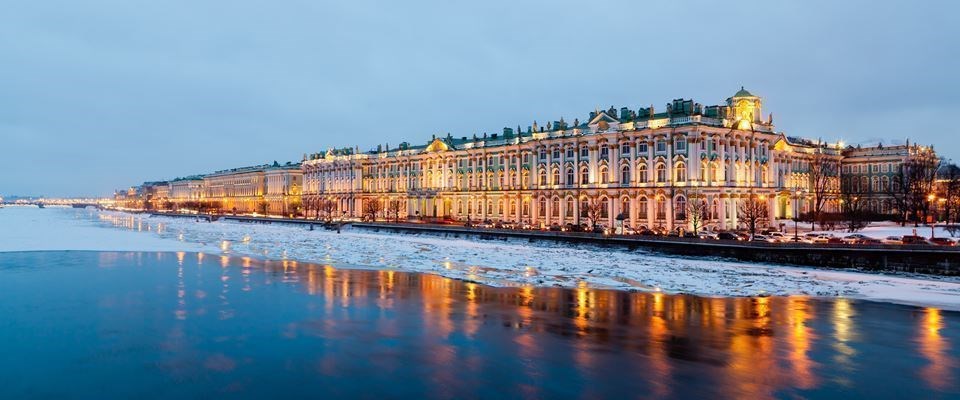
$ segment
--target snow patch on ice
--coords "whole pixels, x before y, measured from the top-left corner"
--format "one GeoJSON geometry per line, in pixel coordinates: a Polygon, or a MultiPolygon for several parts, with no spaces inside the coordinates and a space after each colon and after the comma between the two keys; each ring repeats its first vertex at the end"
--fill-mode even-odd
{"type": "Polygon", "coordinates": [[[83,249],[89,250],[198,251],[325,263],[341,266],[424,272],[496,286],[528,285],[573,287],[584,284],[594,287],[718,296],[799,295],[831,297],[839,296],[960,309],[960,280],[948,277],[873,274],[852,271],[790,267],[703,258],[672,257],[648,251],[520,240],[486,240],[425,235],[384,233],[348,229],[341,234],[321,229],[309,230],[304,226],[226,222],[198,222],[192,219],[66,209],[14,210],[0,209],[0,251],[83,249]]]}

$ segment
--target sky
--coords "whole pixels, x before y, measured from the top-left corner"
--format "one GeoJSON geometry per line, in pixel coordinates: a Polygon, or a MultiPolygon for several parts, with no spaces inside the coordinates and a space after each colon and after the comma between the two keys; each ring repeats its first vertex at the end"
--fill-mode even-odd
{"type": "Polygon", "coordinates": [[[304,154],[342,146],[371,149],[378,144],[425,143],[434,135],[467,136],[561,118],[583,120],[594,108],[655,106],[660,110],[674,98],[689,98],[706,105],[720,104],[743,86],[764,99],[764,113],[773,112],[776,127],[790,135],[858,143],[897,144],[906,140],[933,145],[946,158],[960,157],[956,118],[960,103],[960,25],[953,20],[960,10],[959,2],[677,1],[644,2],[628,1],[346,1],[292,0],[254,1],[8,0],[0,13],[0,195],[101,195],[144,182],[270,162],[299,161],[304,154]]]}

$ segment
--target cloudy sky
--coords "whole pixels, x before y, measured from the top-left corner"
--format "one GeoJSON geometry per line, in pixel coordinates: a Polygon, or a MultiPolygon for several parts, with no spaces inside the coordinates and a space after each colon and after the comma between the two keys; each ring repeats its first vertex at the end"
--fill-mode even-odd
{"type": "Polygon", "coordinates": [[[303,154],[337,146],[375,147],[378,143],[425,142],[434,134],[472,135],[564,117],[571,121],[598,107],[662,107],[673,98],[692,98],[704,104],[719,104],[742,86],[765,99],[765,112],[773,112],[777,128],[793,135],[844,140],[849,143],[916,141],[933,145],[948,158],[960,157],[957,112],[960,101],[960,25],[954,21],[960,8],[957,2],[842,2],[548,1],[324,2],[316,0],[239,1],[13,0],[4,2],[0,26],[0,194],[102,195],[136,183],[272,161],[298,161],[303,154]]]}

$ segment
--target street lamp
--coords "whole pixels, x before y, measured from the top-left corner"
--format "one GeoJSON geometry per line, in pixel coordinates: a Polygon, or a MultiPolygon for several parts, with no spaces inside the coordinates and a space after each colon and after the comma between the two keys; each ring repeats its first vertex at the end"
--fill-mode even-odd
{"type": "MultiPolygon", "coordinates": [[[[936,200],[936,196],[934,193],[930,193],[927,197],[928,203],[927,207],[928,211],[930,208],[930,204],[934,204],[935,200],[936,200]]],[[[935,235],[935,217],[934,219],[930,221],[931,235],[931,240],[934,239],[935,235]]]]}
{"type": "Polygon", "coordinates": [[[799,212],[799,202],[803,194],[803,189],[796,189],[794,199],[795,199],[794,206],[794,216],[793,214],[795,225],[795,241],[799,240],[798,232],[799,212]]]}

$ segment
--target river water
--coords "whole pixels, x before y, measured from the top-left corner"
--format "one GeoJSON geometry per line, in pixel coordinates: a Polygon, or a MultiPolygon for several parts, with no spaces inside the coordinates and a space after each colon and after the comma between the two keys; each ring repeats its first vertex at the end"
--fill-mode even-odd
{"type": "Polygon", "coordinates": [[[182,252],[0,252],[0,398],[47,397],[194,398],[216,396],[246,397],[479,398],[947,398],[960,396],[957,344],[960,339],[960,313],[847,299],[826,300],[800,297],[714,298],[578,288],[495,288],[431,275],[393,271],[337,269],[323,265],[182,252]]]}

